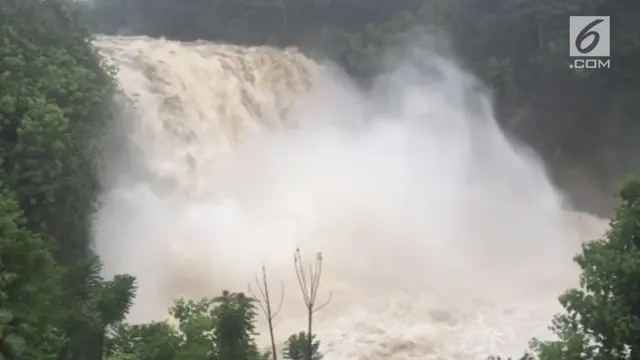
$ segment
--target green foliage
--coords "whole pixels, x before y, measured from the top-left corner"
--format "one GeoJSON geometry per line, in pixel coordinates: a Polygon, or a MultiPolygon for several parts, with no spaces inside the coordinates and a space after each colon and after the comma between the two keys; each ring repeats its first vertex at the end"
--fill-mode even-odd
{"type": "Polygon", "coordinates": [[[255,323],[257,315],[256,306],[256,300],[241,293],[230,293],[225,291],[220,297],[215,298],[213,302],[216,306],[212,312],[213,318],[215,322],[215,328],[213,332],[213,337],[217,350],[218,357],[222,359],[253,359],[258,357],[259,353],[253,338],[256,334],[256,330],[255,323]]]}
{"type": "Polygon", "coordinates": [[[101,267],[97,260],[90,261],[87,265],[64,269],[56,265],[50,252],[39,237],[26,229],[25,223],[16,202],[12,200],[7,191],[1,190],[0,195],[0,310],[1,316],[0,326],[4,332],[10,325],[12,333],[2,341],[9,343],[12,354],[21,348],[21,359],[56,359],[60,351],[71,354],[87,351],[88,341],[102,332],[105,327],[117,321],[122,321],[132,302],[134,289],[133,277],[127,276],[116,276],[113,280],[105,281],[99,275],[101,267]]]}
{"type": "Polygon", "coordinates": [[[610,223],[611,228],[603,238],[583,245],[583,251],[574,258],[582,270],[579,289],[570,289],[559,298],[566,312],[555,317],[551,328],[560,340],[547,342],[533,341],[533,347],[541,360],[562,359],[570,360],[587,359],[634,359],[640,356],[640,303],[640,261],[640,177],[634,177],[626,182],[620,191],[621,204],[610,223]]]}
{"type": "Polygon", "coordinates": [[[58,269],[51,255],[39,237],[25,228],[25,221],[17,204],[6,189],[0,189],[0,306],[2,334],[6,331],[10,335],[2,339],[2,349],[16,356],[18,351],[23,359],[51,359],[61,344],[62,335],[54,326],[58,317],[49,307],[59,304],[58,269]],[[25,341],[32,345],[26,350],[23,345],[25,341]]]}
{"type": "Polygon", "coordinates": [[[95,211],[98,192],[97,170],[100,159],[96,141],[109,121],[113,86],[110,74],[102,68],[101,60],[91,45],[89,33],[69,9],[67,0],[5,0],[0,7],[0,137],[0,265],[0,308],[13,315],[12,335],[4,340],[24,339],[25,344],[20,359],[61,359],[100,358],[105,326],[123,319],[133,299],[134,278],[120,275],[109,281],[100,278],[101,265],[97,259],[89,260],[91,241],[91,222],[95,211]]]}
{"type": "Polygon", "coordinates": [[[0,50],[0,116],[0,180],[12,189],[27,219],[28,228],[41,234],[61,264],[68,265],[87,256],[91,237],[90,227],[99,188],[96,176],[99,157],[95,144],[96,136],[102,132],[109,117],[107,111],[110,106],[113,87],[108,73],[101,69],[101,61],[89,43],[89,33],[68,13],[65,1],[50,0],[46,1],[24,0],[18,4],[8,0],[0,10],[0,31],[3,35],[0,50]]]}
{"type": "MultiPolygon", "coordinates": [[[[309,340],[309,337],[306,332],[302,331],[297,334],[294,334],[289,337],[286,342],[283,351],[283,358],[289,360],[304,360],[309,359],[307,352],[309,340]]],[[[311,360],[319,360],[323,359],[323,355],[319,351],[320,341],[316,340],[315,334],[311,334],[312,346],[311,360]]]]}
{"type": "Polygon", "coordinates": [[[24,352],[25,344],[25,339],[14,333],[15,323],[15,318],[11,312],[5,309],[0,309],[0,334],[3,334],[0,343],[0,359],[10,358],[12,357],[19,356],[24,352]]]}
{"type": "Polygon", "coordinates": [[[216,330],[215,301],[211,299],[205,298],[197,301],[182,299],[177,300],[174,305],[170,310],[170,313],[177,321],[182,340],[176,357],[187,359],[217,359],[217,349],[214,334],[216,330]]]}
{"type": "Polygon", "coordinates": [[[111,280],[105,280],[100,275],[103,265],[95,258],[77,264],[64,270],[61,287],[66,305],[62,322],[60,326],[69,337],[64,350],[73,354],[89,354],[95,351],[96,342],[101,342],[106,328],[122,321],[132,305],[135,294],[135,283],[134,278],[128,275],[117,275],[111,280]]]}
{"type": "Polygon", "coordinates": [[[184,341],[180,333],[166,322],[153,322],[153,323],[138,325],[119,324],[113,327],[113,333],[110,335],[106,345],[107,349],[106,354],[113,359],[159,360],[172,360],[177,358],[184,341]]]}
{"type": "Polygon", "coordinates": [[[158,360],[208,360],[238,359],[255,360],[262,358],[255,343],[255,321],[256,315],[255,300],[240,293],[223,292],[222,296],[211,299],[205,298],[198,301],[182,299],[177,299],[169,312],[176,324],[175,328],[167,322],[161,322],[139,325],[120,324],[116,326],[107,344],[109,355],[115,359],[158,360]]]}
{"type": "MultiPolygon", "coordinates": [[[[504,358],[497,356],[490,356],[486,359],[489,360],[515,360],[511,358],[504,358]]],[[[533,356],[529,354],[526,354],[521,357],[517,359],[520,360],[534,360],[534,358],[533,356]]]]}
{"type": "MultiPolygon", "coordinates": [[[[213,299],[204,298],[198,301],[182,299],[177,299],[169,312],[174,318],[170,321],[136,325],[118,324],[114,326],[107,343],[107,355],[110,360],[134,359],[139,360],[222,360],[229,359],[252,360],[267,360],[273,358],[270,353],[260,353],[254,340],[255,336],[256,300],[241,293],[225,292],[221,296],[213,299]]],[[[306,359],[307,336],[304,332],[290,336],[283,352],[284,359],[306,359]]],[[[313,345],[312,360],[319,360],[323,358],[319,350],[320,343],[312,335],[313,345]]]]}

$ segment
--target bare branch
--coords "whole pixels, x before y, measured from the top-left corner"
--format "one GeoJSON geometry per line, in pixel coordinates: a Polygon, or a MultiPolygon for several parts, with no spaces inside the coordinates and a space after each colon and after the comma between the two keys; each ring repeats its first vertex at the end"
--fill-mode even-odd
{"type": "Polygon", "coordinates": [[[250,296],[258,300],[258,304],[263,313],[267,316],[267,311],[263,304],[264,299],[257,296],[256,295],[251,286],[251,284],[249,284],[248,288],[248,292],[252,295],[250,296]]]}
{"type": "MultiPolygon", "coordinates": [[[[262,279],[261,281],[256,273],[255,280],[256,284],[260,292],[260,298],[258,298],[258,302],[267,320],[269,331],[272,348],[272,352],[273,360],[277,360],[277,355],[275,341],[273,320],[279,313],[282,308],[284,296],[284,286],[282,282],[281,284],[280,301],[275,312],[272,312],[271,301],[269,293],[268,281],[266,268],[263,264],[262,269],[262,279]]],[[[251,290],[251,285],[249,285],[249,289],[251,290]]],[[[253,295],[255,299],[257,297],[253,295]]]]}
{"type": "Polygon", "coordinates": [[[284,295],[284,284],[285,283],[281,282],[281,287],[280,296],[279,305],[277,309],[273,314],[273,317],[279,316],[278,315],[282,309],[283,305],[284,295]]]}
{"type": "Polygon", "coordinates": [[[310,292],[308,289],[306,275],[304,271],[304,267],[302,263],[301,256],[299,248],[297,248],[294,257],[294,262],[296,270],[296,274],[298,281],[303,297],[305,303],[309,308],[309,304],[313,302],[309,296],[310,292]]]}
{"type": "Polygon", "coordinates": [[[327,301],[326,301],[322,304],[318,306],[314,309],[314,312],[316,312],[325,307],[331,302],[333,293],[329,293],[329,297],[328,297],[327,301]]]}
{"type": "Polygon", "coordinates": [[[299,247],[297,248],[294,257],[294,265],[298,282],[307,311],[308,321],[306,360],[311,360],[313,355],[313,338],[312,334],[313,314],[328,305],[332,299],[332,293],[330,293],[327,301],[316,307],[316,301],[322,273],[322,253],[317,253],[315,263],[308,265],[308,277],[306,272],[304,263],[303,265],[299,247]]]}

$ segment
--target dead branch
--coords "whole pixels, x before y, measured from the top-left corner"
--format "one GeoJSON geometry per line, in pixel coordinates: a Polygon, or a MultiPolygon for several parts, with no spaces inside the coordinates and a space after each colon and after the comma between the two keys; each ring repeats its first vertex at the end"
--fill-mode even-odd
{"type": "Polygon", "coordinates": [[[296,271],[296,275],[307,311],[308,323],[307,342],[308,340],[307,351],[307,360],[312,360],[313,344],[312,330],[313,318],[314,313],[328,305],[332,299],[332,292],[326,301],[317,306],[317,296],[321,278],[322,270],[322,252],[317,252],[316,257],[315,266],[309,264],[307,273],[301,257],[300,249],[297,247],[294,257],[294,263],[296,271]]]}
{"type": "Polygon", "coordinates": [[[263,264],[262,269],[262,282],[256,273],[255,281],[260,293],[260,297],[258,298],[252,289],[249,283],[249,290],[254,298],[258,299],[258,303],[267,320],[271,343],[273,360],[277,360],[277,356],[275,340],[273,319],[280,313],[282,308],[284,295],[284,286],[281,282],[280,300],[278,305],[276,311],[272,311],[271,301],[269,291],[266,268],[263,264]]]}

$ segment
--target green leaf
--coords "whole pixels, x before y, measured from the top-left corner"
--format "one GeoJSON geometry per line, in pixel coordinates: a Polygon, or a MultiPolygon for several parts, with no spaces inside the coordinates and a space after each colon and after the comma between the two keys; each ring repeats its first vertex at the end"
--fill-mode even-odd
{"type": "Polygon", "coordinates": [[[13,316],[11,312],[9,310],[5,309],[0,309],[0,325],[4,325],[8,324],[13,320],[13,316]]]}
{"type": "Polygon", "coordinates": [[[13,334],[6,337],[4,341],[8,344],[14,354],[19,355],[23,353],[26,348],[26,343],[24,339],[21,337],[13,334]]]}

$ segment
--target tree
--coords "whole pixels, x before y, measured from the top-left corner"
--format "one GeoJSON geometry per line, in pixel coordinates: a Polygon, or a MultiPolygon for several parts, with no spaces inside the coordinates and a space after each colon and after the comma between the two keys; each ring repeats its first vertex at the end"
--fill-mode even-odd
{"type": "Polygon", "coordinates": [[[319,360],[323,359],[323,355],[319,352],[320,341],[316,340],[316,337],[313,333],[310,340],[306,332],[302,331],[297,334],[293,334],[287,339],[283,353],[283,358],[287,360],[304,360],[309,359],[309,351],[308,344],[312,342],[311,354],[310,356],[311,360],[319,360]]]}
{"type": "MultiPolygon", "coordinates": [[[[154,322],[147,324],[132,325],[126,324],[116,324],[109,335],[106,344],[106,351],[107,359],[125,359],[148,360],[171,360],[175,359],[179,351],[181,344],[180,334],[167,321],[161,322],[154,322]]],[[[201,357],[203,360],[207,357],[201,357]]]]}
{"type": "MultiPolygon", "coordinates": [[[[326,306],[330,303],[332,296],[330,292],[329,297],[324,303],[317,304],[317,298],[322,272],[322,253],[316,253],[316,259],[315,266],[309,266],[309,274],[305,270],[305,264],[303,264],[300,249],[296,249],[294,256],[294,264],[299,285],[307,312],[307,320],[308,324],[307,335],[302,337],[306,340],[305,360],[313,360],[315,354],[319,345],[314,344],[313,327],[313,314],[326,306]]],[[[295,336],[289,339],[294,339],[297,345],[301,338],[295,336]]]]}
{"type": "MultiPolygon", "coordinates": [[[[229,359],[246,360],[276,360],[274,329],[270,328],[271,342],[271,351],[260,352],[255,340],[257,308],[261,307],[270,322],[277,315],[278,310],[272,313],[266,275],[264,267],[262,281],[255,279],[263,297],[263,303],[242,293],[223,292],[221,296],[214,298],[204,298],[197,301],[182,298],[175,301],[174,306],[168,311],[175,321],[133,325],[121,323],[113,325],[106,342],[106,353],[108,360],[225,360],[229,359]]],[[[312,333],[312,314],[330,302],[328,301],[319,306],[315,302],[320,281],[322,257],[317,253],[316,264],[308,275],[302,268],[301,256],[298,249],[295,259],[296,269],[310,317],[308,331],[291,335],[286,342],[282,354],[285,359],[298,360],[319,360],[324,357],[319,351],[320,343],[312,333]]]]}
{"type": "Polygon", "coordinates": [[[26,229],[26,222],[16,202],[7,190],[0,185],[0,325],[2,329],[0,347],[5,358],[19,354],[22,359],[54,359],[63,342],[63,335],[56,327],[60,317],[54,309],[60,309],[59,272],[51,254],[40,237],[26,229]],[[27,342],[29,346],[23,346],[27,342]]]}
{"type": "Polygon", "coordinates": [[[582,270],[580,277],[580,288],[567,290],[560,298],[560,302],[567,312],[555,316],[551,328],[560,340],[543,342],[534,340],[532,346],[540,360],[579,360],[584,359],[597,360],[640,359],[640,177],[633,177],[624,183],[619,193],[621,203],[610,223],[610,230],[600,239],[583,245],[582,252],[574,258],[582,270]]]}
{"type": "Polygon", "coordinates": [[[212,312],[213,318],[215,322],[215,328],[213,332],[213,337],[219,359],[255,359],[259,357],[259,352],[255,343],[254,336],[257,335],[255,323],[257,315],[256,304],[256,300],[247,296],[243,293],[231,293],[225,290],[222,295],[213,300],[213,304],[217,305],[212,312]]]}
{"type": "Polygon", "coordinates": [[[264,315],[267,320],[268,329],[270,337],[271,347],[271,355],[273,360],[277,360],[277,354],[273,320],[278,316],[282,308],[284,296],[284,285],[281,283],[280,300],[274,311],[272,306],[267,277],[266,267],[262,266],[262,280],[261,282],[257,275],[255,281],[260,293],[260,299],[253,292],[250,285],[249,289],[252,294],[253,298],[258,299],[258,304],[264,315]]]}
{"type": "Polygon", "coordinates": [[[73,12],[67,0],[0,0],[0,84],[0,182],[2,189],[1,203],[6,206],[5,229],[8,233],[1,237],[2,276],[0,291],[3,295],[0,307],[11,314],[11,321],[17,325],[4,326],[24,339],[27,344],[21,357],[25,359],[50,359],[71,360],[102,357],[104,331],[108,325],[123,318],[131,304],[135,287],[133,278],[125,275],[107,281],[100,277],[101,264],[91,255],[92,222],[100,189],[98,178],[99,150],[96,145],[110,119],[114,86],[110,73],[91,44],[90,34],[73,12]]]}
{"type": "Polygon", "coordinates": [[[109,359],[164,360],[222,360],[226,359],[257,360],[265,358],[259,351],[255,342],[256,300],[248,297],[241,293],[233,293],[226,291],[220,296],[212,299],[204,298],[197,301],[182,299],[176,300],[173,307],[169,310],[170,314],[177,323],[175,327],[166,322],[160,322],[138,325],[117,324],[110,335],[107,344],[109,359]]]}
{"type": "Polygon", "coordinates": [[[29,229],[39,233],[51,250],[57,262],[63,265],[70,265],[90,257],[91,229],[92,215],[97,207],[97,197],[100,190],[98,179],[98,165],[101,157],[95,142],[109,122],[114,88],[110,73],[102,67],[101,59],[90,43],[90,35],[86,29],[68,10],[68,3],[64,0],[33,0],[15,1],[3,0],[0,7],[0,31],[3,35],[0,50],[0,118],[0,180],[12,191],[24,213],[29,229]]]}
{"type": "Polygon", "coordinates": [[[135,279],[129,275],[117,275],[111,280],[104,280],[101,275],[102,265],[97,257],[63,269],[61,289],[65,306],[61,311],[64,315],[60,328],[64,330],[68,337],[62,352],[63,358],[88,357],[103,358],[104,343],[107,329],[111,326],[123,321],[133,303],[136,288],[135,279]]]}

